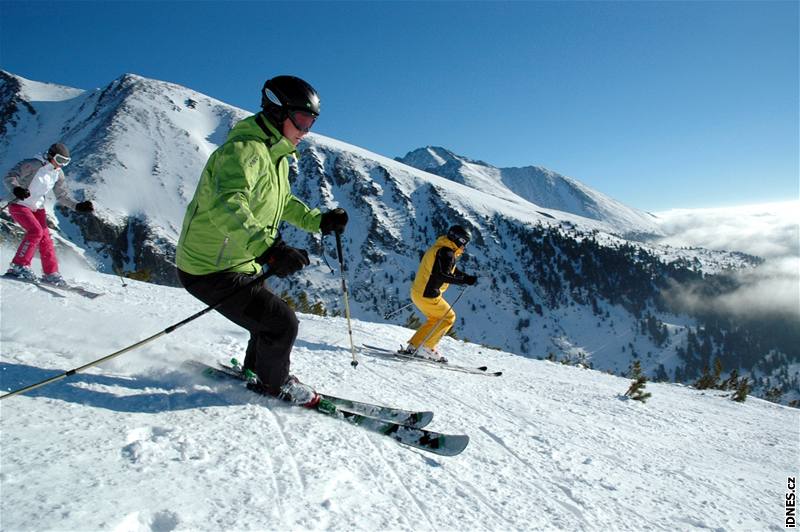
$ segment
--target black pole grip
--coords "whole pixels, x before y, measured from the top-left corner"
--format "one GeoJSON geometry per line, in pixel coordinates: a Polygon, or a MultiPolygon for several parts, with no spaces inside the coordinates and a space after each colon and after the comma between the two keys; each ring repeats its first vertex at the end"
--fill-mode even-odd
{"type": "Polygon", "coordinates": [[[335,232],[335,236],[337,248],[337,257],[339,261],[342,271],[344,268],[343,259],[343,255],[341,237],[341,232],[335,232]]]}

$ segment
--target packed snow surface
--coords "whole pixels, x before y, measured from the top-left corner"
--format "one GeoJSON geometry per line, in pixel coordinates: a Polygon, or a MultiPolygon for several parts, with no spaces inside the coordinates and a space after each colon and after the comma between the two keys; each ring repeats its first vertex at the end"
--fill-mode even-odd
{"type": "MultiPolygon", "coordinates": [[[[702,392],[676,385],[648,383],[652,397],[646,404],[622,398],[631,381],[594,371],[526,358],[446,338],[440,347],[453,363],[503,370],[503,377],[491,378],[359,355],[360,364],[353,370],[346,319],[303,315],[291,371],[324,392],[355,399],[436,412],[430,430],[468,434],[472,442],[461,456],[446,458],[404,447],[388,438],[318,414],[255,395],[234,381],[211,381],[180,366],[187,358],[213,363],[244,352],[246,332],[214,312],[100,366],[1,402],[0,527],[4,530],[462,530],[694,530],[782,530],[787,476],[796,475],[798,411],[753,398],[740,405],[719,392],[702,392]]],[[[58,299],[32,285],[1,279],[0,388],[9,391],[73,369],[155,334],[204,307],[181,289],[145,284],[63,266],[65,276],[105,295],[92,301],[74,294],[58,299]]],[[[352,325],[355,342],[397,347],[412,334],[405,328],[355,320],[352,325]]]]}

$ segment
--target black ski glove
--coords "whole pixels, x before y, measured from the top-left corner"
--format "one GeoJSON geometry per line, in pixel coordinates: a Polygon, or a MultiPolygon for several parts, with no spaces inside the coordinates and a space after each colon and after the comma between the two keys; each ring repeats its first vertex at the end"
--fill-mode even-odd
{"type": "Polygon", "coordinates": [[[262,265],[266,264],[271,272],[282,278],[295,273],[310,264],[308,253],[303,249],[296,248],[286,245],[283,240],[278,240],[260,256],[256,258],[256,262],[262,265]]]}
{"type": "Polygon", "coordinates": [[[348,221],[348,216],[346,212],[343,208],[336,208],[322,214],[322,218],[320,224],[320,229],[323,234],[328,234],[332,232],[339,233],[343,232],[348,221]]]}
{"type": "Polygon", "coordinates": [[[477,277],[473,275],[467,274],[465,273],[463,277],[463,281],[465,285],[471,286],[477,283],[477,277]]]}
{"type": "Polygon", "coordinates": [[[17,186],[13,188],[13,193],[19,200],[23,200],[29,197],[30,197],[30,193],[28,189],[23,187],[17,186]]]}
{"type": "Polygon", "coordinates": [[[93,212],[93,204],[89,201],[78,202],[75,208],[76,211],[80,213],[88,213],[93,212]]]}

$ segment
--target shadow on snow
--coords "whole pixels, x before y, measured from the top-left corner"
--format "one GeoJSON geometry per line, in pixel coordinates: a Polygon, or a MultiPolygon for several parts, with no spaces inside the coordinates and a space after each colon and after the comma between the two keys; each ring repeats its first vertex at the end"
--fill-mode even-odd
{"type": "MultiPolygon", "coordinates": [[[[197,386],[198,382],[186,373],[171,371],[158,378],[141,375],[129,377],[88,374],[76,374],[24,393],[27,397],[43,397],[122,412],[155,413],[167,411],[227,405],[247,402],[248,397],[233,397],[197,386]]],[[[16,390],[60,375],[63,371],[2,362],[0,366],[0,388],[5,392],[16,390]]],[[[6,400],[11,401],[17,399],[13,397],[6,400]]],[[[4,403],[8,407],[12,403],[4,403]]]]}

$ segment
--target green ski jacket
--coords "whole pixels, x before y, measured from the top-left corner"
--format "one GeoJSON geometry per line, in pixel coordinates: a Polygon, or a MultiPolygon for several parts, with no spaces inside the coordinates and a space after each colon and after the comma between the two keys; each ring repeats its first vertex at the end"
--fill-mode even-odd
{"type": "Polygon", "coordinates": [[[321,212],[317,209],[311,209],[292,195],[289,183],[289,156],[296,156],[295,146],[284,137],[262,116],[254,115],[237,123],[230,132],[224,144],[212,153],[202,173],[193,198],[187,208],[176,253],[176,264],[179,269],[192,275],[203,275],[221,271],[257,273],[261,267],[253,260],[267,250],[276,239],[281,221],[286,221],[308,232],[319,231],[321,212]]]}

